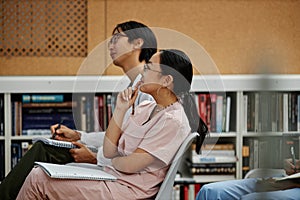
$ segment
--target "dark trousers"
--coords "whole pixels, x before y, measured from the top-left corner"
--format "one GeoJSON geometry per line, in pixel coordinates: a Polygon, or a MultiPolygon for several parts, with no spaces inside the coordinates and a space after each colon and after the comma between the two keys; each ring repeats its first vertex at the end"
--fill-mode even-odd
{"type": "Polygon", "coordinates": [[[70,162],[74,162],[73,157],[69,154],[69,149],[56,147],[47,145],[41,142],[36,142],[24,156],[19,162],[10,172],[2,182],[0,185],[0,200],[15,200],[27,176],[30,172],[34,165],[34,161],[46,162],[50,163],[65,164],[70,162]]]}

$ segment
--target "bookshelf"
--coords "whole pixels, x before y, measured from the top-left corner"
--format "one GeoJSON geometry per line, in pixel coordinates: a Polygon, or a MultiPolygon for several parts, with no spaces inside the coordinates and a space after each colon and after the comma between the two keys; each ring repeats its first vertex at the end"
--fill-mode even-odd
{"type": "MultiPolygon", "coordinates": [[[[246,120],[244,97],[246,94],[255,93],[261,91],[269,91],[279,93],[300,92],[300,75],[206,75],[204,76],[196,75],[193,80],[192,91],[197,94],[206,93],[216,93],[231,97],[230,127],[228,132],[215,133],[211,133],[209,140],[219,143],[233,143],[236,157],[234,178],[239,179],[243,177],[243,145],[246,145],[250,139],[269,138],[282,138],[284,132],[295,133],[298,131],[283,130],[258,132],[254,131],[248,131],[246,127],[246,120]]],[[[13,136],[12,131],[12,99],[21,94],[58,94],[60,93],[69,95],[84,94],[109,94],[120,91],[127,86],[128,80],[122,76],[81,76],[77,77],[73,76],[2,76],[0,79],[0,98],[3,99],[4,134],[0,136],[0,145],[2,145],[4,151],[0,160],[4,160],[4,174],[7,174],[11,168],[11,146],[13,142],[31,141],[32,136],[13,136]]],[[[223,180],[222,176],[214,176],[208,177],[203,175],[197,182],[207,182],[223,180]]]]}

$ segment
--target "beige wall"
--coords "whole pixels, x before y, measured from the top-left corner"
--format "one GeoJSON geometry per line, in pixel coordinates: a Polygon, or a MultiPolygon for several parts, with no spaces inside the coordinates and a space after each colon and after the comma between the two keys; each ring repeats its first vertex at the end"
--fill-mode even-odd
{"type": "MultiPolygon", "coordinates": [[[[102,41],[109,37],[115,24],[131,19],[140,21],[152,27],[159,27],[172,29],[187,35],[202,45],[212,58],[221,74],[248,74],[264,72],[293,74],[300,73],[300,0],[294,0],[181,0],[166,0],[162,1],[156,0],[89,0],[88,15],[88,47],[90,52],[102,41]]],[[[76,75],[84,58],[44,58],[34,57],[6,58],[0,57],[0,75],[76,75]]],[[[120,70],[115,67],[110,67],[106,70],[106,74],[120,74],[120,70]]],[[[97,74],[100,70],[90,70],[86,74],[97,74]]],[[[105,67],[106,63],[103,58],[100,65],[105,67]]]]}

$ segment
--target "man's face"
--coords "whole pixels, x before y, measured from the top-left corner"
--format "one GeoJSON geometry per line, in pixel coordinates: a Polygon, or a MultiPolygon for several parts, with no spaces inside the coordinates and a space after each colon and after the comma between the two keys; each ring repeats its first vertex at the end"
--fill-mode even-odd
{"type": "Polygon", "coordinates": [[[132,51],[133,46],[132,44],[128,42],[128,36],[122,31],[121,31],[113,34],[111,39],[108,45],[109,51],[110,51],[110,55],[112,59],[114,64],[118,66],[122,66],[127,58],[130,56],[130,52],[132,51]]]}

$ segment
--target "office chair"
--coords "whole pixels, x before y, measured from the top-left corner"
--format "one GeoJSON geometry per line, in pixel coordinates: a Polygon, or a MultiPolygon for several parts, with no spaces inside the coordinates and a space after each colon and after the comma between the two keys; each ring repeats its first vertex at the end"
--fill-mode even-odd
{"type": "Polygon", "coordinates": [[[195,132],[189,135],[181,145],[176,154],[171,164],[164,180],[161,185],[159,190],[156,196],[155,200],[166,200],[171,199],[173,187],[175,179],[176,174],[179,166],[182,159],[182,156],[184,153],[190,146],[192,142],[196,137],[198,134],[199,133],[195,132]]]}

